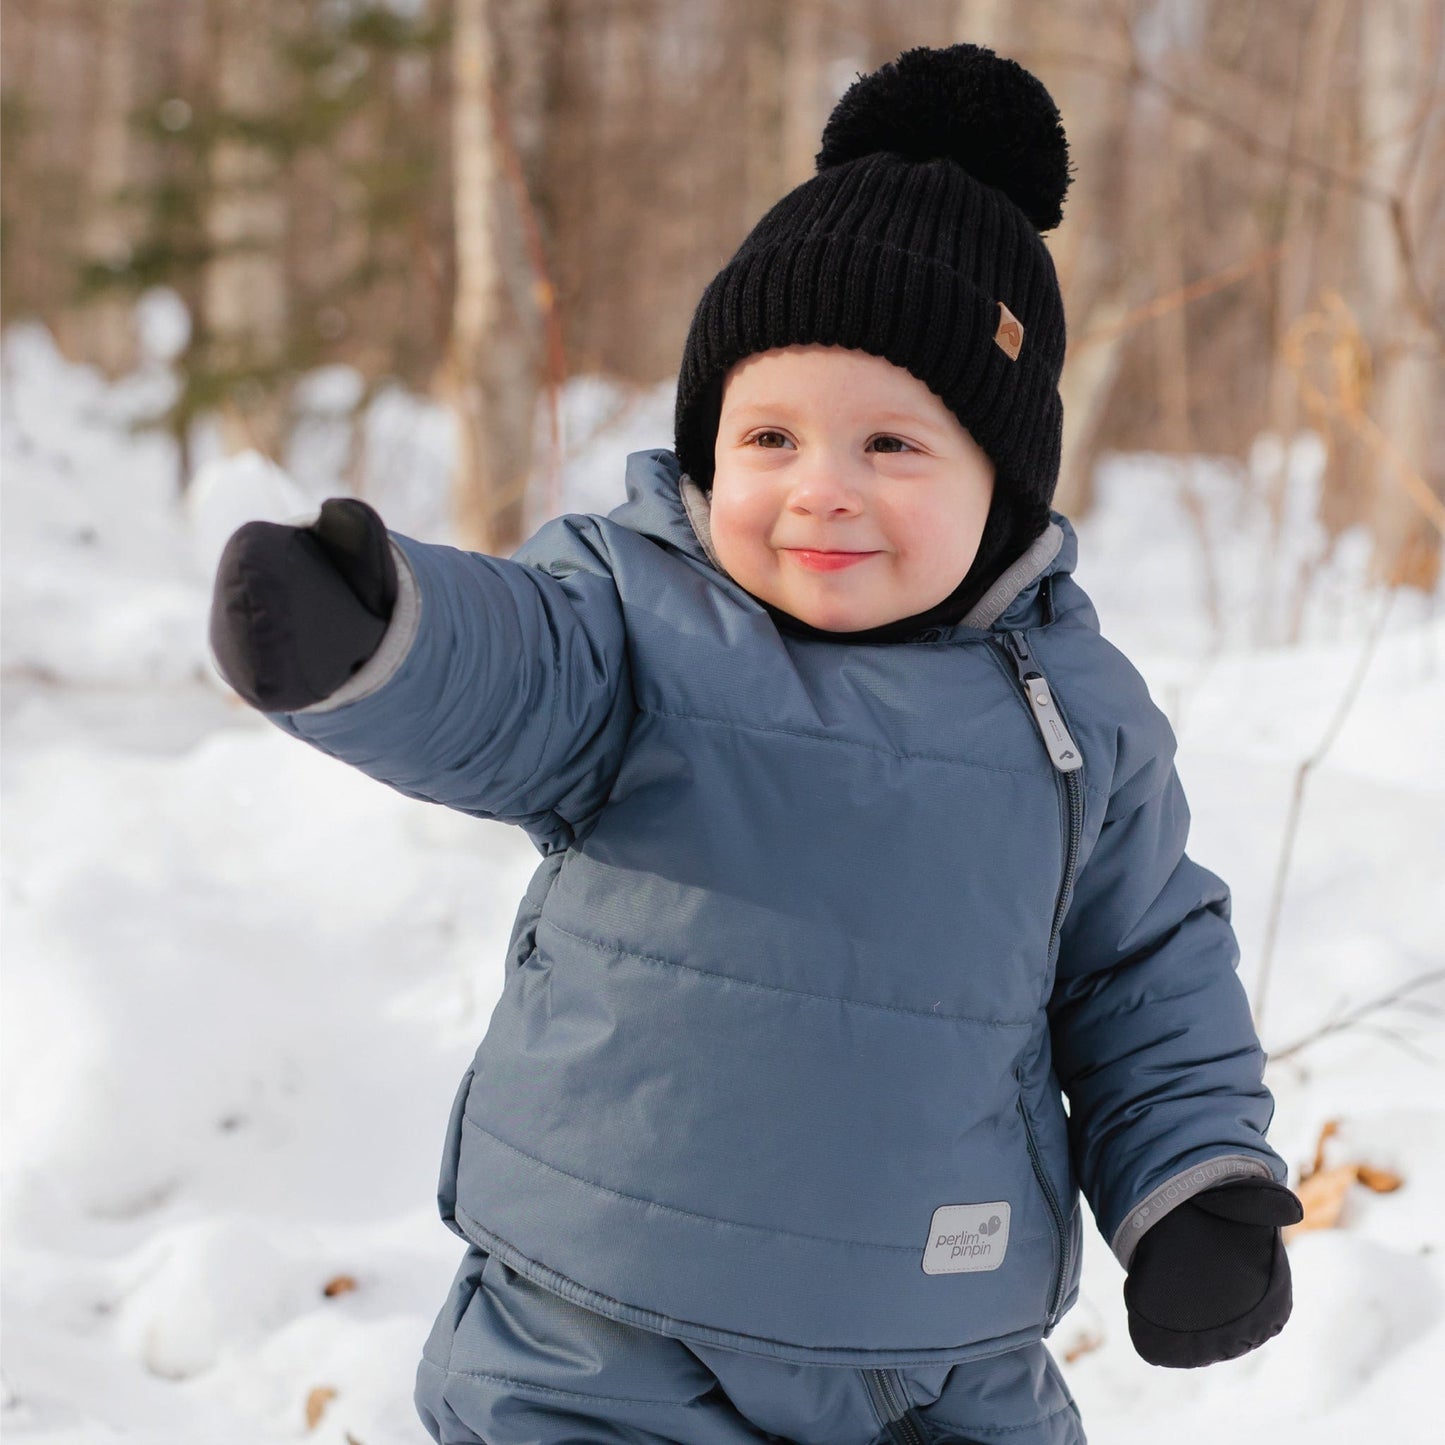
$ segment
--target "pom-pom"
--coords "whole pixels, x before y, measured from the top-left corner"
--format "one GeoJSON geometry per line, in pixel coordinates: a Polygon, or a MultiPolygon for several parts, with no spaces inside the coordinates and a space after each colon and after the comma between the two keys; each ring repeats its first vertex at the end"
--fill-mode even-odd
{"type": "Polygon", "coordinates": [[[1042,82],[1017,63],[981,46],[958,44],[945,48],[916,47],[853,83],[839,100],[826,125],[816,163],[819,171],[877,152],[890,151],[915,162],[948,157],[977,179],[1006,193],[1041,233],[1059,225],[1070,176],[1067,142],[1058,110],[1042,82]]]}

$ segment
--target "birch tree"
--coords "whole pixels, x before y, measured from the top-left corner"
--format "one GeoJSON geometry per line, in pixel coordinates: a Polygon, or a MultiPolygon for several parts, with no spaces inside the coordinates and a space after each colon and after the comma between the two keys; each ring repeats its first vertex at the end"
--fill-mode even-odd
{"type": "Polygon", "coordinates": [[[517,306],[505,307],[508,265],[516,266],[515,227],[508,224],[512,217],[497,108],[497,63],[492,0],[454,0],[452,48],[452,169],[456,278],[450,337],[439,385],[454,411],[458,441],[452,515],[465,546],[495,554],[508,552],[521,540],[525,489],[530,469],[537,388],[534,359],[524,337],[517,306]]]}
{"type": "Polygon", "coordinates": [[[211,254],[203,279],[203,311],[213,373],[240,382],[223,387],[218,413],[227,450],[252,447],[274,457],[281,438],[281,405],[265,378],[281,364],[286,348],[287,314],[284,257],[286,213],[277,160],[261,137],[277,80],[272,43],[275,0],[209,0],[216,97],[223,136],[210,152],[210,194],[205,223],[211,254]]]}
{"type": "MultiPolygon", "coordinates": [[[[130,114],[135,102],[133,84],[134,0],[92,0],[92,22],[97,44],[97,82],[85,176],[86,194],[83,214],[84,252],[102,265],[123,265],[129,249],[128,225],[118,199],[129,177],[130,114]]],[[[118,375],[133,363],[135,351],[130,300],[111,290],[99,296],[78,315],[75,339],[107,374],[118,375]]]]}
{"type": "Polygon", "coordinates": [[[1420,282],[1416,257],[1428,240],[1415,219],[1440,203],[1441,130],[1421,104],[1445,84],[1439,13],[1404,0],[1382,0],[1361,9],[1361,124],[1368,175],[1394,198],[1391,205],[1376,203],[1359,207],[1361,280],[1367,294],[1372,358],[1372,415],[1380,430],[1379,444],[1373,448],[1370,521],[1375,543],[1375,566],[1380,576],[1430,586],[1437,575],[1445,480],[1445,431],[1439,418],[1441,397],[1445,394],[1445,316],[1420,282]],[[1433,508],[1426,478],[1433,477],[1433,508]],[[1420,165],[1427,155],[1435,165],[1420,165]]]}

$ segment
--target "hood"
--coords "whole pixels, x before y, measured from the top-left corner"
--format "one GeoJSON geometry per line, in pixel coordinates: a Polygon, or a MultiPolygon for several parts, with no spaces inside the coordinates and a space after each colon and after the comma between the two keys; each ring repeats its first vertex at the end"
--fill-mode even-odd
{"type": "MultiPolygon", "coordinates": [[[[682,471],[674,451],[661,448],[630,453],[626,460],[626,501],[608,514],[610,520],[650,538],[728,576],[711,545],[709,496],[682,471]]],[[[986,594],[955,627],[936,629],[941,637],[957,630],[1003,630],[1036,625],[1045,620],[1040,593],[1045,579],[1058,574],[1072,574],[1077,556],[1077,539],[1071,523],[1060,513],[1051,511],[1049,524],[1020,556],[1006,568],[986,594]]]]}

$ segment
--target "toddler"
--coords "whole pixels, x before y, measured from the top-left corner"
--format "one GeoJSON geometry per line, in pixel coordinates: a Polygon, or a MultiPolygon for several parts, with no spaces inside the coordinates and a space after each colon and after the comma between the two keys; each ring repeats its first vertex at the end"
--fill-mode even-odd
{"type": "Polygon", "coordinates": [[[438,1201],[467,1250],[419,1365],[415,1402],[435,1441],[860,1445],[934,1441],[1080,1445],[1079,1412],[1043,1342],[1079,1293],[1082,1195],[1123,1269],[1130,1338],[1146,1361],[1182,1368],[1240,1356],[1281,1330],[1292,1303],[1280,1228],[1302,1216],[1266,1134],[1273,1107],[1242,986],[1227,886],[1185,854],[1188,821],[1169,726],[1074,579],[1075,532],[1051,506],[1059,465],[1064,315],[1044,232],[1059,223],[1069,164],[1059,113],[1036,77],[988,50],[914,49],[851,86],[829,119],[814,175],[765,214],[700,300],[681,362],[673,447],[632,454],[617,510],[553,519],[507,560],[391,534],[359,500],[329,499],[309,525],[247,524],[229,541],[217,576],[210,641],[223,676],[282,729],[411,796],[524,827],[543,857],[512,929],[501,998],[451,1111],[438,1201]]]}

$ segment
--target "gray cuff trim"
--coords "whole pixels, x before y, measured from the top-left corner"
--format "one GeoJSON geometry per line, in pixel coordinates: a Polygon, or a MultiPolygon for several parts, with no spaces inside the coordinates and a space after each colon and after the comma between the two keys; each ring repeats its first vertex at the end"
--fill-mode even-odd
{"type": "Polygon", "coordinates": [[[1255,1176],[1273,1179],[1274,1175],[1268,1164],[1255,1155],[1234,1154],[1215,1157],[1191,1166],[1170,1178],[1131,1210],[1117,1229],[1111,1243],[1111,1249],[1122,1266],[1127,1270],[1134,1251],[1143,1235],[1174,1208],[1199,1192],[1233,1177],[1255,1176]]]}
{"type": "Polygon", "coordinates": [[[962,625],[986,630],[1001,616],[1018,594],[1053,562],[1063,544],[1063,531],[1056,522],[1051,521],[1034,541],[998,579],[962,620],[962,625]]]}
{"type": "Polygon", "coordinates": [[[297,710],[296,715],[327,712],[375,693],[396,673],[410,649],[418,630],[421,611],[421,598],[410,563],[394,539],[388,538],[397,573],[398,593],[390,623],[376,651],[358,671],[329,696],[316,703],[297,710]]]}

